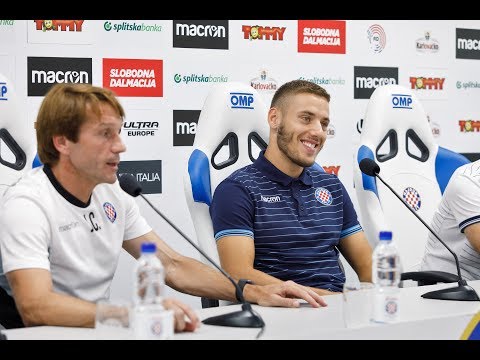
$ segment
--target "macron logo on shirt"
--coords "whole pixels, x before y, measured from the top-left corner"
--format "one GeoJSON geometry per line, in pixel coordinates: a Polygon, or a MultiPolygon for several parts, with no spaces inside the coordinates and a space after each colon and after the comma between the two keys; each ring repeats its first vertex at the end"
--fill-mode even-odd
{"type": "Polygon", "coordinates": [[[270,203],[280,202],[281,200],[279,195],[273,196],[265,196],[261,195],[261,201],[265,202],[270,203]]]}

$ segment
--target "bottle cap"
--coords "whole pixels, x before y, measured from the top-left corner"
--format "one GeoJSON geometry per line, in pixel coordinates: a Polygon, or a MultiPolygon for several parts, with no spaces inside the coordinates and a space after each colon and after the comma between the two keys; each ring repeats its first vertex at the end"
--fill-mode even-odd
{"type": "Polygon", "coordinates": [[[155,253],[156,251],[156,244],[152,242],[143,242],[141,246],[141,252],[144,253],[155,253]]]}
{"type": "Polygon", "coordinates": [[[380,241],[384,240],[387,241],[392,240],[392,231],[380,231],[379,235],[379,239],[380,241]]]}

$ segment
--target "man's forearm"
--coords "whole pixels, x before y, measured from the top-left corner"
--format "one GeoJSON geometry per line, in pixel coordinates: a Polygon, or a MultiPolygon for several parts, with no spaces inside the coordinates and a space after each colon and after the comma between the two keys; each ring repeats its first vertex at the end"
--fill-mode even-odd
{"type": "Polygon", "coordinates": [[[219,271],[215,268],[211,267],[191,258],[182,256],[169,263],[166,269],[166,283],[173,288],[178,291],[192,295],[214,299],[218,299],[232,301],[236,301],[235,293],[235,289],[232,283],[219,271]]]}
{"type": "Polygon", "coordinates": [[[30,326],[46,325],[55,326],[90,327],[94,327],[95,323],[95,318],[96,304],[69,296],[52,292],[33,301],[20,301],[18,306],[20,314],[25,325],[30,326]]]}

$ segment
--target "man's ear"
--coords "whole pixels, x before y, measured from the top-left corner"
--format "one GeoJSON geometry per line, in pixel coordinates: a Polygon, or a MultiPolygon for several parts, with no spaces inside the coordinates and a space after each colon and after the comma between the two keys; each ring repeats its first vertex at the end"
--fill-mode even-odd
{"type": "Polygon", "coordinates": [[[68,142],[67,138],[63,135],[56,135],[52,137],[52,140],[53,144],[59,153],[64,154],[68,154],[69,152],[68,142]]]}
{"type": "Polygon", "coordinates": [[[278,109],[278,108],[273,107],[269,109],[268,116],[268,120],[270,128],[275,130],[278,128],[280,120],[280,112],[278,109]]]}

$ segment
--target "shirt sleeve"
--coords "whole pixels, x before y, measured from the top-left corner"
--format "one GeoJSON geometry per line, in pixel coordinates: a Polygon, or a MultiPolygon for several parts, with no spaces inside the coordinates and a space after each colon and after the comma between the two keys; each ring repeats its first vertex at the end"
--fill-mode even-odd
{"type": "Polygon", "coordinates": [[[50,270],[49,253],[49,248],[51,236],[50,224],[42,208],[36,202],[24,197],[17,197],[9,200],[3,204],[0,216],[0,244],[3,272],[7,273],[14,270],[29,268],[38,268],[50,270]]]}
{"type": "Polygon", "coordinates": [[[253,237],[254,205],[247,189],[241,183],[227,178],[220,183],[215,190],[211,205],[209,209],[213,226],[216,241],[225,236],[232,236],[236,235],[253,237]]]}
{"type": "Polygon", "coordinates": [[[343,224],[341,233],[339,238],[343,238],[363,230],[358,221],[357,215],[350,197],[344,185],[340,182],[341,187],[343,195],[343,224]]]}
{"type": "Polygon", "coordinates": [[[475,223],[480,222],[480,186],[479,182],[467,175],[463,174],[458,174],[448,185],[444,195],[446,205],[451,211],[456,221],[461,232],[463,233],[466,227],[475,223]]]}

